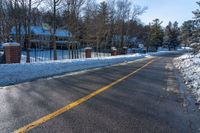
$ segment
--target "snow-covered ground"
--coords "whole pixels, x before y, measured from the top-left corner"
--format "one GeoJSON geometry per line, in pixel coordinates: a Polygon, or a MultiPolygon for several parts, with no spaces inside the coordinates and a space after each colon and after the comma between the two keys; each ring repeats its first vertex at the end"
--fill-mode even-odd
{"type": "Polygon", "coordinates": [[[182,56],[175,59],[174,62],[175,66],[179,69],[180,69],[180,70],[183,75],[185,82],[188,87],[189,88],[190,88],[196,97],[197,99],[197,103],[200,103],[200,53],[196,55],[195,55],[191,53],[186,53],[188,54],[182,55],[182,56]]]}
{"type": "Polygon", "coordinates": [[[142,58],[146,55],[134,54],[136,55],[130,55],[111,57],[98,58],[84,59],[76,59],[72,60],[66,59],[68,60],[54,61],[49,61],[37,63],[32,63],[28,64],[24,63],[20,64],[6,64],[0,65],[0,86],[3,86],[32,80],[40,78],[46,77],[63,74],[64,73],[93,68],[106,66],[119,63],[131,61],[141,58],[142,58]]]}
{"type": "Polygon", "coordinates": [[[102,57],[87,59],[73,59],[75,60],[69,59],[54,61],[49,61],[37,62],[28,64],[24,63],[18,64],[4,64],[0,65],[0,86],[4,86],[33,80],[35,79],[48,77],[56,75],[60,75],[69,72],[84,70],[94,68],[100,67],[107,66],[120,63],[132,61],[143,58],[156,55],[172,54],[174,53],[181,52],[183,51],[160,51],[155,53],[141,54],[137,54],[123,55],[111,57],[112,56],[106,57],[102,57]]]}

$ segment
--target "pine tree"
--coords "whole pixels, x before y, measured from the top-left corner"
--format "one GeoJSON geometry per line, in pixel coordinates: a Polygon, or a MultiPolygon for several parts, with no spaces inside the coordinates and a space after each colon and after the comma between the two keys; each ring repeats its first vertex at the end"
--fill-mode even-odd
{"type": "Polygon", "coordinates": [[[163,37],[164,35],[163,30],[161,26],[162,22],[161,23],[159,19],[155,19],[154,21],[153,19],[153,23],[150,25],[149,40],[150,41],[149,44],[150,46],[156,48],[157,51],[158,47],[163,45],[163,37]]]}
{"type": "Polygon", "coordinates": [[[172,41],[171,33],[172,31],[172,24],[170,21],[169,24],[166,26],[164,34],[164,43],[163,41],[164,45],[166,45],[167,46],[170,51],[171,46],[170,48],[172,41]]]}
{"type": "Polygon", "coordinates": [[[106,43],[106,39],[108,35],[109,21],[109,12],[107,3],[104,1],[102,2],[101,2],[98,9],[98,13],[96,17],[97,17],[97,22],[96,24],[98,25],[97,30],[97,34],[98,42],[100,46],[100,49],[104,48],[105,50],[107,46],[106,43]]]}
{"type": "MultiPolygon", "coordinates": [[[[200,42],[200,10],[199,9],[195,9],[197,10],[193,11],[193,13],[195,17],[194,16],[195,20],[194,22],[193,37],[193,42],[200,42]]],[[[199,7],[200,7],[200,1],[199,1],[197,2],[196,2],[199,7]]]]}
{"type": "MultiPolygon", "coordinates": [[[[197,10],[193,11],[193,13],[195,16],[196,22],[198,22],[199,24],[200,20],[200,10],[199,9],[195,9],[197,10]]],[[[200,7],[200,1],[199,1],[197,2],[196,2],[199,7],[200,7]]]]}
{"type": "MultiPolygon", "coordinates": [[[[192,42],[196,43],[192,45],[196,52],[200,51],[200,9],[195,9],[197,10],[193,11],[193,13],[195,17],[194,26],[192,36],[192,42]]],[[[196,2],[199,7],[200,7],[200,1],[199,1],[197,2],[196,2]]]]}
{"type": "Polygon", "coordinates": [[[181,32],[180,30],[181,34],[181,40],[184,45],[185,43],[185,47],[188,46],[189,46],[189,45],[192,41],[191,42],[192,38],[192,31],[194,26],[193,25],[193,21],[191,20],[187,21],[185,21],[181,27],[181,32]]]}
{"type": "Polygon", "coordinates": [[[98,28],[100,35],[101,36],[103,37],[106,33],[108,28],[109,18],[109,12],[107,3],[104,1],[105,2],[101,2],[99,6],[97,18],[98,19],[99,29],[98,28]]]}
{"type": "Polygon", "coordinates": [[[164,45],[167,45],[170,51],[172,47],[174,49],[174,51],[179,44],[180,44],[179,34],[180,32],[178,31],[180,31],[178,26],[178,22],[174,22],[173,25],[170,21],[169,24],[166,26],[164,36],[164,45]]]}
{"type": "Polygon", "coordinates": [[[172,39],[172,46],[174,49],[175,50],[177,46],[181,45],[180,44],[180,40],[179,36],[180,34],[180,30],[178,26],[178,22],[176,21],[175,21],[172,28],[172,37],[171,35],[172,39]]]}

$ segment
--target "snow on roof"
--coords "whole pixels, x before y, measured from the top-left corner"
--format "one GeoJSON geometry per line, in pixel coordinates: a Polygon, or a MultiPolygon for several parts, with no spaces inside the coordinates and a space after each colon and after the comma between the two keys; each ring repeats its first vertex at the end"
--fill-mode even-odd
{"type": "Polygon", "coordinates": [[[6,47],[7,46],[20,46],[20,44],[15,42],[10,42],[2,44],[2,46],[6,47]]]}
{"type": "Polygon", "coordinates": [[[31,32],[32,34],[41,35],[51,35],[49,31],[44,29],[43,27],[39,26],[31,26],[31,32]]]}
{"type": "MultiPolygon", "coordinates": [[[[51,35],[52,33],[48,30],[45,29],[41,26],[31,26],[31,33],[37,35],[51,35]]],[[[71,37],[72,35],[72,33],[67,30],[61,29],[57,29],[56,32],[56,36],[59,37],[71,37]]],[[[10,34],[11,34],[15,35],[16,33],[16,28],[14,27],[12,27],[10,34]]],[[[25,30],[23,26],[22,25],[20,32],[23,36],[25,34],[25,30]]]]}
{"type": "Polygon", "coordinates": [[[61,29],[57,29],[56,32],[56,36],[59,37],[71,37],[72,36],[71,32],[70,32],[66,30],[61,29]]]}

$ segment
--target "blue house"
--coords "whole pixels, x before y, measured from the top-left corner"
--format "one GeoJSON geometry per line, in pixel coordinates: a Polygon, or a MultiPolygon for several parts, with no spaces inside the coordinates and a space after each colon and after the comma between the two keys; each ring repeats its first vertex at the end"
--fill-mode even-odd
{"type": "MultiPolygon", "coordinates": [[[[51,39],[53,35],[52,29],[47,30],[41,26],[31,26],[31,42],[32,46],[38,45],[42,45],[49,46],[51,45],[52,39],[51,39]]],[[[72,43],[72,33],[70,31],[63,29],[57,29],[56,32],[55,37],[56,35],[56,45],[58,46],[63,45],[67,45],[71,43],[72,43]]],[[[26,44],[26,34],[25,29],[26,28],[22,27],[20,29],[20,43],[22,44],[26,44]]],[[[10,35],[11,35],[13,39],[15,39],[16,35],[16,30],[14,26],[11,30],[10,35]]],[[[12,40],[14,41],[16,40],[12,40]]]]}

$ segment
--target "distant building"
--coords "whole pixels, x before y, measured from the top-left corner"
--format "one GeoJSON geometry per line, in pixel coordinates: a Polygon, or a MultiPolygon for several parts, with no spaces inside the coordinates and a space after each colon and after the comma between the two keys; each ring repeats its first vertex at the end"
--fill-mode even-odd
{"type": "MultiPolygon", "coordinates": [[[[41,26],[31,26],[31,46],[41,45],[44,46],[51,46],[52,42],[52,39],[51,39],[53,35],[52,29],[48,30],[44,28],[41,26]]],[[[72,41],[72,33],[70,31],[63,29],[57,29],[56,32],[55,37],[56,35],[56,45],[59,46],[67,46],[68,44],[75,43],[79,43],[75,41],[72,41]]],[[[25,46],[26,42],[27,44],[26,37],[26,33],[24,27],[21,27],[20,32],[20,44],[25,46]]],[[[14,40],[16,37],[16,30],[14,26],[11,30],[10,34],[12,37],[13,41],[16,41],[14,40]]]]}
{"type": "MultiPolygon", "coordinates": [[[[137,45],[137,38],[135,37],[127,36],[123,36],[123,40],[125,45],[129,47],[133,47],[137,45]]],[[[121,42],[121,35],[114,35],[112,39],[113,42],[115,46],[119,45],[121,42]]]]}

